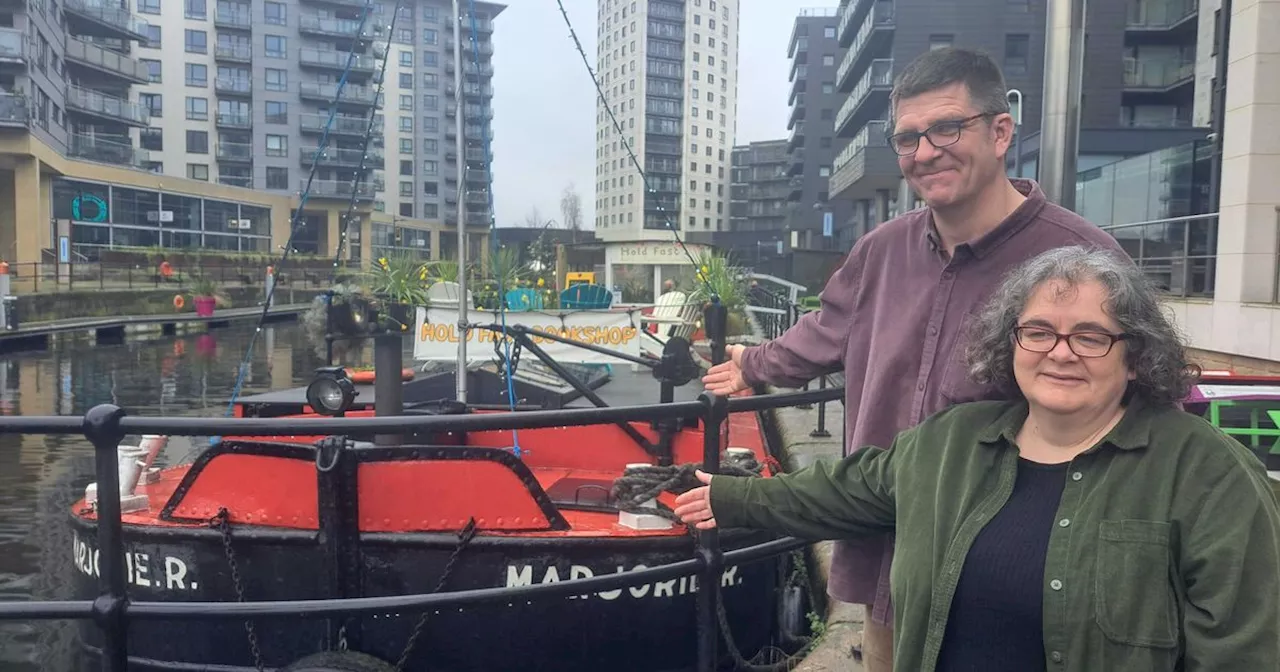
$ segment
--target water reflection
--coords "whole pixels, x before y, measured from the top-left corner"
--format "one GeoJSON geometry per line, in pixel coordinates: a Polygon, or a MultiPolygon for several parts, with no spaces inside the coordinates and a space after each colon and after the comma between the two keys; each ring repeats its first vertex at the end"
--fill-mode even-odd
{"type": "MultiPolygon", "coordinates": [[[[120,345],[98,346],[88,339],[58,342],[49,352],[16,354],[0,359],[0,415],[82,414],[97,404],[113,403],[136,415],[222,416],[254,329],[249,325],[205,334],[135,340],[120,345]]],[[[0,435],[0,599],[25,599],[56,594],[59,589],[38,568],[69,563],[71,544],[65,521],[65,508],[92,478],[92,448],[82,437],[0,435]]],[[[241,393],[250,394],[305,384],[314,368],[323,364],[296,325],[266,327],[256,341],[241,393]]],[[[0,671],[66,670],[56,648],[67,648],[58,630],[27,624],[0,623],[0,671]]],[[[161,459],[170,463],[187,457],[204,441],[173,438],[161,459]]],[[[347,364],[370,365],[366,361],[347,364]]]]}

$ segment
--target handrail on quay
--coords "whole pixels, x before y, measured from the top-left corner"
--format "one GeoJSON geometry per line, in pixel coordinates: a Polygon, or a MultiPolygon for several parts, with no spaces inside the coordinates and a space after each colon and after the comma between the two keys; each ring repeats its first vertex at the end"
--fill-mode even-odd
{"type": "MultiPolygon", "coordinates": [[[[726,562],[747,563],[791,552],[809,543],[788,537],[728,552],[721,551],[717,529],[696,532],[693,558],[632,572],[547,584],[436,593],[336,599],[242,602],[175,602],[131,601],[127,588],[117,453],[119,444],[127,435],[154,434],[197,436],[257,435],[307,435],[328,436],[394,434],[428,430],[462,431],[545,428],[678,418],[701,421],[704,436],[702,469],[719,474],[722,428],[729,414],[829,402],[843,397],[842,387],[827,387],[824,380],[821,389],[729,399],[703,392],[696,401],[635,406],[430,416],[336,417],[323,419],[148,417],[127,415],[124,409],[108,404],[93,407],[83,416],[30,416],[0,417],[0,434],[82,434],[93,444],[98,491],[96,536],[99,550],[99,596],[93,600],[0,602],[0,620],[92,619],[103,632],[101,669],[107,672],[127,671],[129,625],[135,620],[175,619],[203,621],[225,619],[320,618],[342,614],[363,614],[393,610],[401,612],[508,600],[562,597],[697,574],[701,584],[717,588],[697,592],[698,670],[708,672],[716,668],[720,635],[716,620],[720,601],[718,576],[726,562]]],[[[778,296],[785,315],[772,329],[779,334],[799,315],[800,307],[778,296]]]]}

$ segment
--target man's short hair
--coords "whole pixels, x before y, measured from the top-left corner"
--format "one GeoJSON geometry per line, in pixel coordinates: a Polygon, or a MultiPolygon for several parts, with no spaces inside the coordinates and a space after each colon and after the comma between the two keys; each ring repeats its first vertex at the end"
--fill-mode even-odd
{"type": "Polygon", "coordinates": [[[890,96],[891,108],[895,123],[897,106],[900,100],[933,91],[957,83],[964,84],[978,112],[992,114],[1009,113],[1006,81],[997,63],[986,52],[954,47],[946,47],[928,51],[911,61],[897,77],[890,96]]]}

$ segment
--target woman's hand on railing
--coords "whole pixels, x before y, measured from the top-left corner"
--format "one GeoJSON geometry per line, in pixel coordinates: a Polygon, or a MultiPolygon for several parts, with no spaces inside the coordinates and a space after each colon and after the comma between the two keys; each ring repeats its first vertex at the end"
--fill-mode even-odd
{"type": "Polygon", "coordinates": [[[745,346],[737,344],[726,346],[727,361],[710,368],[707,374],[702,378],[702,382],[707,392],[720,396],[728,396],[740,391],[745,390],[749,387],[744,379],[740,365],[742,356],[745,346]]]}
{"type": "Polygon", "coordinates": [[[710,492],[712,476],[698,469],[695,474],[699,481],[706,484],[679,495],[675,501],[676,507],[673,512],[686,524],[694,524],[697,529],[704,530],[716,528],[716,523],[711,506],[710,492]]]}

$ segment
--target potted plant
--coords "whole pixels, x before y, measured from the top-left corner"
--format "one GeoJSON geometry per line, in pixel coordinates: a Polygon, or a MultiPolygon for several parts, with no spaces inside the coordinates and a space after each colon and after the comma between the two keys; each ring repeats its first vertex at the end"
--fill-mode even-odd
{"type": "Polygon", "coordinates": [[[380,312],[399,324],[402,330],[411,326],[415,307],[426,304],[429,270],[425,261],[406,254],[379,257],[369,274],[370,290],[379,301],[380,312]]]}
{"type": "Polygon", "coordinates": [[[199,274],[191,277],[190,284],[196,314],[201,317],[213,317],[215,307],[219,305],[225,307],[229,304],[229,300],[213,278],[207,275],[199,274]]]}

